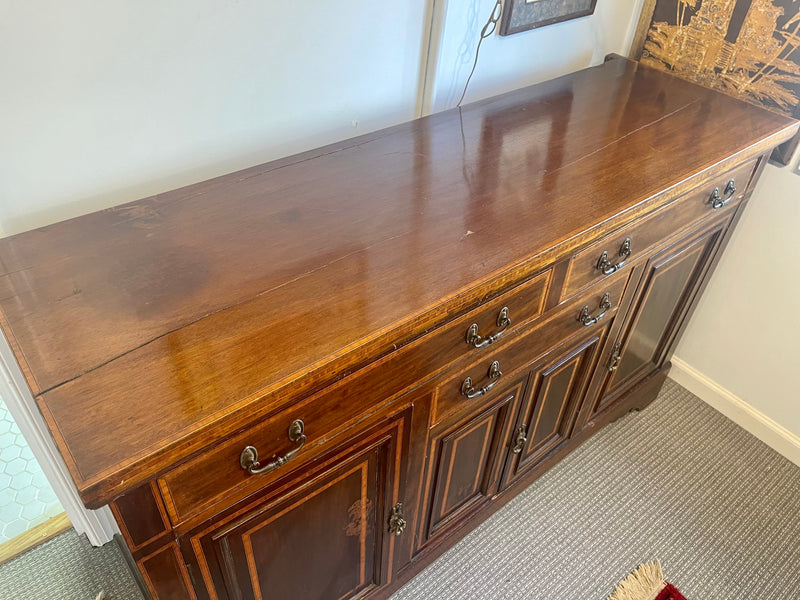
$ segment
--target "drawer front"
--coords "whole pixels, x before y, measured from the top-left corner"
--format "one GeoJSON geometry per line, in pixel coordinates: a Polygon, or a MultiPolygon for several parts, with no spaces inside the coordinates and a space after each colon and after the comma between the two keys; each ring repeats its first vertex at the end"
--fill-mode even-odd
{"type": "Polygon", "coordinates": [[[411,344],[342,380],[325,390],[286,409],[170,471],[158,480],[171,521],[177,524],[216,504],[224,497],[226,501],[242,498],[308,461],[333,445],[336,434],[343,434],[350,425],[366,417],[379,406],[419,384],[447,365],[473,353],[482,355],[489,350],[479,350],[466,342],[466,333],[473,324],[483,338],[498,334],[503,327],[497,327],[498,316],[503,308],[511,323],[496,340],[500,341],[542,313],[552,273],[546,271],[411,344]],[[288,460],[270,472],[253,475],[241,467],[242,452],[248,447],[255,448],[260,467],[288,455],[288,460]],[[290,436],[290,429],[296,420],[302,421],[304,441],[296,432],[290,436]]]}
{"type": "Polygon", "coordinates": [[[346,388],[340,387],[324,395],[310,398],[287,409],[165,474],[158,481],[171,520],[177,524],[224,499],[226,503],[235,501],[285,475],[332,446],[338,433],[361,416],[365,406],[356,402],[347,402],[346,388]],[[253,467],[254,474],[242,467],[257,460],[258,464],[253,467]]]}
{"type": "Polygon", "coordinates": [[[757,162],[751,161],[697,188],[668,205],[640,220],[633,223],[617,233],[605,237],[572,257],[565,280],[562,299],[568,298],[587,286],[622,268],[662,241],[666,240],[684,228],[706,217],[712,217],[737,204],[743,195],[757,162]],[[714,201],[719,208],[713,208],[711,200],[716,188],[720,199],[714,201]],[[730,181],[734,182],[731,187],[727,186],[730,181]]]}
{"type": "Polygon", "coordinates": [[[483,305],[444,327],[441,331],[434,334],[436,340],[440,340],[440,362],[448,364],[457,359],[463,358],[465,354],[490,347],[501,340],[515,330],[541,315],[543,311],[551,279],[551,271],[548,270],[483,305]]]}
{"type": "Polygon", "coordinates": [[[593,327],[600,327],[603,322],[614,314],[625,291],[630,271],[626,270],[612,276],[587,290],[577,298],[555,312],[545,321],[538,323],[493,351],[488,352],[444,381],[435,389],[432,412],[431,427],[454,415],[461,417],[483,408],[489,398],[493,397],[492,390],[495,386],[502,387],[504,382],[559,343],[575,334],[593,327]]]}
{"type": "Polygon", "coordinates": [[[410,555],[410,528],[404,520],[414,518],[405,510],[404,459],[412,413],[408,410],[385,418],[379,426],[362,431],[298,476],[281,483],[280,488],[248,499],[247,505],[210,518],[180,539],[183,547],[191,546],[195,560],[193,574],[198,582],[201,576],[212,599],[257,598],[262,600],[362,598],[391,581],[403,558],[410,555]]]}

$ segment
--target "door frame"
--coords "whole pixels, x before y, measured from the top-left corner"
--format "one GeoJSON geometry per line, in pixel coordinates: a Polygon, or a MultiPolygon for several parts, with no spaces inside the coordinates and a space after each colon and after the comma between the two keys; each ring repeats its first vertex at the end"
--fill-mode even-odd
{"type": "Polygon", "coordinates": [[[30,390],[4,335],[0,334],[0,393],[17,425],[76,531],[80,534],[85,534],[93,546],[100,546],[112,540],[119,530],[107,505],[97,510],[87,509],[83,504],[61,456],[58,451],[30,390]]]}

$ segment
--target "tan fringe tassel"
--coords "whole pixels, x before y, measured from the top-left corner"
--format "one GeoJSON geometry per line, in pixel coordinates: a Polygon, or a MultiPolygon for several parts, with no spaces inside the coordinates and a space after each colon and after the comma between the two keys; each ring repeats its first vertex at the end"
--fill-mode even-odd
{"type": "Polygon", "coordinates": [[[658,561],[647,563],[641,565],[625,579],[619,584],[617,588],[608,600],[654,600],[666,584],[664,580],[663,572],[660,564],[658,561]]]}

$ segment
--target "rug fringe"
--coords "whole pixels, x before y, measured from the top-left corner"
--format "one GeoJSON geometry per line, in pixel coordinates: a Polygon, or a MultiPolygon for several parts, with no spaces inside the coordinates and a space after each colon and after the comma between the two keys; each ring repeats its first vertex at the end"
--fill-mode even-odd
{"type": "Polygon", "coordinates": [[[666,584],[664,580],[662,568],[659,562],[655,561],[641,565],[620,583],[608,600],[654,600],[666,584]]]}

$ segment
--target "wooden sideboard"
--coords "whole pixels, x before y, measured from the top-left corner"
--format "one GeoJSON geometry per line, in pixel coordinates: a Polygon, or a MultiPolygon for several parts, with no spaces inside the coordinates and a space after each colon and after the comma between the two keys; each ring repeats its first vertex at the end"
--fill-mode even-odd
{"type": "Polygon", "coordinates": [[[87,507],[110,504],[143,581],[155,599],[336,599],[386,596],[606,423],[653,400],[666,375],[672,350],[774,146],[794,136],[798,123],[617,57],[596,68],[219,178],[0,240],[2,329],[87,507]]]}

